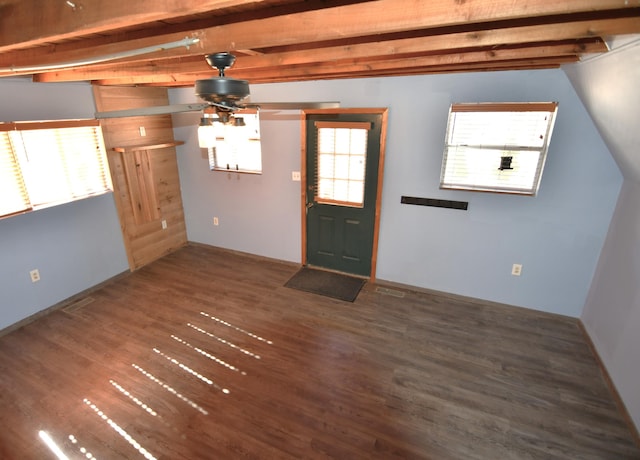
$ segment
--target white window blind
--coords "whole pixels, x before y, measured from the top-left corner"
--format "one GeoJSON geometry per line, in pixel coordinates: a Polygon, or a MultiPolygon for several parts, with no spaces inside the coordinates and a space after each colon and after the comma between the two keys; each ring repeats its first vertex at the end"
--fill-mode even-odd
{"type": "Polygon", "coordinates": [[[211,170],[219,170],[252,173],[262,173],[261,150],[259,116],[257,111],[238,111],[234,116],[243,120],[244,126],[214,122],[213,126],[215,133],[215,147],[208,148],[209,165],[211,170]]]}
{"type": "Polygon", "coordinates": [[[25,185],[16,155],[14,153],[9,136],[7,132],[0,132],[0,216],[4,216],[29,210],[31,206],[25,185]]]}
{"type": "Polygon", "coordinates": [[[20,178],[15,180],[11,186],[13,195],[26,191],[32,210],[64,203],[111,191],[112,187],[101,129],[96,120],[74,120],[69,121],[7,123],[0,125],[0,132],[8,142],[3,143],[3,158],[14,158],[14,167],[18,168],[16,173],[20,178]]]}
{"type": "Polygon", "coordinates": [[[360,207],[364,206],[364,193],[368,131],[371,123],[353,122],[316,122],[318,137],[318,144],[316,174],[316,202],[360,207]]]}
{"type": "Polygon", "coordinates": [[[539,186],[557,109],[557,103],[545,103],[453,104],[450,110],[441,175],[441,188],[485,191],[531,195],[535,195],[539,186]]]}

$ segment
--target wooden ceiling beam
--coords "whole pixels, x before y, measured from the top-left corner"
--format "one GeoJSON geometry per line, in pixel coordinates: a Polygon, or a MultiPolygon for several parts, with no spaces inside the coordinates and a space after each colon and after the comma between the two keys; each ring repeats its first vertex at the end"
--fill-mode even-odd
{"type": "MultiPolygon", "coordinates": [[[[4,13],[22,11],[23,5],[31,8],[30,25],[37,28],[45,15],[50,23],[36,31],[12,31],[0,28],[0,77],[23,74],[36,74],[34,81],[88,81],[173,86],[192,85],[194,79],[213,77],[217,73],[204,62],[204,54],[220,51],[233,51],[238,57],[235,66],[227,71],[228,76],[256,81],[283,81],[381,75],[404,75],[413,72],[423,73],[446,68],[490,69],[509,65],[520,68],[529,64],[532,68],[556,66],[568,59],[576,60],[581,54],[607,51],[601,37],[640,32],[640,0],[485,0],[240,0],[205,0],[197,5],[191,0],[168,0],[158,7],[150,0],[141,0],[127,9],[124,0],[96,0],[90,4],[63,0],[43,5],[37,0],[7,0],[0,4],[0,27],[6,20],[4,13]],[[87,60],[183,40],[188,35],[200,41],[191,46],[91,64],[87,60]],[[31,37],[22,43],[3,45],[3,40],[20,39],[31,37]],[[64,26],[57,24],[53,10],[69,23],[64,26]],[[60,70],[50,71],[51,65],[61,65],[60,70]],[[94,8],[105,8],[101,15],[96,14],[94,8]],[[43,45],[30,48],[35,42],[43,45]]],[[[21,12],[14,19],[27,23],[27,15],[21,12]]]]}
{"type": "MultiPolygon", "coordinates": [[[[337,47],[321,48],[296,52],[294,51],[257,56],[245,56],[238,58],[233,68],[226,71],[230,75],[255,68],[263,68],[298,65],[311,65],[315,63],[333,61],[337,63],[347,60],[364,59],[391,59],[395,56],[412,55],[462,53],[477,49],[501,49],[521,47],[526,48],[536,46],[536,42],[547,44],[561,43],[575,45],[575,53],[602,53],[607,51],[607,46],[601,39],[592,37],[584,41],[571,34],[562,33],[544,34],[545,27],[536,26],[524,31],[517,29],[484,31],[477,34],[453,34],[430,37],[397,40],[337,47]],[[580,43],[586,44],[581,52],[580,43]]],[[[565,30],[557,27],[553,30],[565,30]]]]}
{"type": "MultiPolygon", "coordinates": [[[[376,2],[359,4],[264,19],[203,30],[200,36],[204,48],[212,51],[243,49],[259,49],[267,47],[316,42],[341,38],[357,37],[439,28],[464,24],[511,20],[535,16],[549,16],[590,11],[603,11],[615,8],[630,9],[632,2],[621,0],[558,0],[551,2],[544,0],[514,2],[510,0],[495,0],[490,2],[439,0],[408,1],[404,0],[380,0],[376,2]]],[[[640,31],[640,21],[635,28],[640,31]]]]}
{"type": "MultiPolygon", "coordinates": [[[[528,16],[536,16],[542,21],[566,21],[568,17],[559,18],[555,16],[589,12],[608,11],[618,7],[621,15],[626,11],[633,11],[634,2],[619,0],[560,0],[552,2],[545,0],[533,0],[518,2],[507,0],[494,0],[490,2],[443,0],[415,0],[410,2],[405,0],[380,0],[375,2],[367,2],[228,24],[192,31],[191,35],[201,39],[200,43],[187,49],[173,50],[170,55],[194,55],[225,50],[229,51],[246,49],[258,51],[265,48],[334,40],[338,37],[344,38],[373,37],[377,35],[449,27],[464,24],[498,21],[519,20],[528,16]]],[[[189,33],[184,32],[174,33],[94,46],[89,42],[79,41],[77,48],[65,47],[66,51],[58,53],[53,45],[27,51],[23,54],[11,53],[0,55],[0,68],[6,67],[56,63],[131,50],[181,40],[189,33]]],[[[635,31],[640,31],[640,21],[636,21],[635,31]]],[[[164,52],[161,56],[167,57],[169,52],[164,52]]]]}
{"type": "MultiPolygon", "coordinates": [[[[291,0],[261,0],[257,2],[250,2],[254,9],[245,11],[243,7],[241,12],[231,12],[224,14],[218,11],[216,15],[198,16],[190,21],[176,22],[168,19],[153,26],[123,30],[108,31],[103,34],[77,37],[73,40],[48,42],[40,46],[17,49],[13,51],[0,52],[0,68],[9,67],[22,67],[38,65],[48,65],[106,55],[161,45],[193,36],[195,32],[230,23],[288,14],[292,14],[297,11],[308,11],[316,9],[329,8],[348,3],[370,1],[372,0],[331,0],[313,1],[291,0]],[[255,9],[255,4],[259,4],[259,9],[255,9]]],[[[184,52],[179,49],[147,55],[142,59],[188,55],[193,53],[184,52]]],[[[202,54],[212,51],[200,48],[202,54]]],[[[248,50],[254,54],[260,51],[248,50]]],[[[246,2],[237,2],[240,6],[246,2]]]]}
{"type": "MultiPolygon", "coordinates": [[[[624,18],[593,21],[583,21],[558,25],[540,25],[486,30],[470,33],[457,33],[356,44],[352,45],[336,46],[269,54],[254,54],[250,56],[239,56],[231,72],[235,70],[286,65],[309,64],[332,60],[339,61],[345,58],[354,59],[407,54],[442,53],[452,49],[458,52],[471,48],[488,47],[502,47],[527,43],[554,42],[629,33],[640,30],[640,18],[624,18]]],[[[80,75],[84,69],[55,72],[56,77],[46,76],[37,81],[59,81],[92,79],[88,72],[85,79],[80,75]]],[[[164,64],[153,59],[144,59],[143,63],[159,70],[164,64]]],[[[114,66],[117,73],[122,73],[128,64],[114,66]]],[[[181,70],[168,68],[167,73],[179,72],[181,70]]],[[[590,52],[605,52],[605,47],[600,51],[593,50],[590,52]]],[[[186,73],[194,69],[185,69],[186,73]]]]}
{"type": "MultiPolygon", "coordinates": [[[[483,63],[487,65],[501,61],[527,60],[545,58],[551,60],[556,57],[574,56],[575,61],[579,59],[578,47],[574,45],[549,45],[526,48],[514,49],[503,49],[467,52],[454,54],[434,55],[382,60],[355,60],[348,62],[316,64],[312,66],[297,66],[275,67],[260,69],[248,69],[244,71],[234,73],[233,77],[247,80],[253,82],[264,77],[274,76],[278,78],[295,77],[309,75],[319,78],[326,74],[355,74],[362,72],[394,71],[401,68],[425,68],[433,66],[460,65],[483,63]]],[[[592,49],[601,49],[600,45],[594,44],[592,49]]]]}
{"type": "Polygon", "coordinates": [[[140,78],[130,76],[126,77],[100,79],[91,81],[92,85],[105,86],[153,86],[176,87],[193,87],[196,80],[201,79],[209,78],[210,75],[187,74],[181,73],[180,74],[147,76],[140,78]]]}
{"type": "MultiPolygon", "coordinates": [[[[246,79],[252,83],[268,81],[287,81],[399,74],[409,74],[411,69],[418,69],[415,73],[424,73],[424,69],[458,66],[466,66],[471,69],[480,66],[485,68],[498,67],[500,62],[530,62],[543,59],[549,66],[552,62],[556,67],[563,63],[577,61],[576,47],[572,45],[555,46],[551,45],[520,49],[483,51],[455,54],[392,59],[381,61],[366,61],[354,60],[348,63],[317,63],[312,66],[293,66],[258,69],[248,69],[233,76],[237,78],[246,79]]],[[[211,77],[201,74],[183,74],[178,76],[156,75],[144,75],[133,77],[95,79],[96,83],[104,85],[133,84],[151,84],[160,85],[165,83],[169,86],[190,86],[198,79],[211,77]]]]}
{"type": "Polygon", "coordinates": [[[171,75],[183,73],[207,73],[209,78],[217,74],[217,70],[212,69],[206,62],[203,56],[189,56],[176,59],[169,59],[140,62],[104,65],[98,65],[36,74],[32,77],[34,82],[88,81],[103,79],[115,79],[125,77],[152,77],[156,75],[171,75]]]}
{"type": "MultiPolygon", "coordinates": [[[[550,42],[591,37],[625,34],[640,30],[640,18],[613,19],[572,22],[560,25],[541,25],[483,30],[475,32],[456,33],[355,44],[269,54],[255,54],[248,56],[239,56],[234,68],[246,68],[284,65],[307,64],[341,58],[345,54],[352,58],[398,54],[434,52],[450,49],[459,50],[475,47],[512,45],[521,43],[546,41],[550,42]]],[[[156,63],[159,68],[169,58],[174,57],[182,62],[186,59],[182,50],[169,50],[149,56],[142,56],[136,59],[94,66],[97,69],[104,69],[106,65],[112,65],[116,72],[130,63],[143,62],[148,65],[156,63]]],[[[85,67],[46,73],[36,81],[78,81],[85,67]]],[[[199,54],[196,59],[203,59],[199,54]]]]}
{"type": "MultiPolygon", "coordinates": [[[[0,54],[0,77],[8,76],[28,75],[47,72],[51,70],[30,70],[29,67],[40,66],[52,66],[59,65],[61,70],[86,68],[91,66],[76,65],[72,66],[60,65],[65,63],[81,61],[87,59],[147,48],[188,38],[193,38],[183,34],[164,37],[169,41],[158,42],[155,38],[140,39],[116,44],[108,44],[94,48],[93,54],[89,54],[86,50],[77,48],[73,51],[58,53],[55,46],[45,46],[27,50],[23,53],[19,52],[0,54]]],[[[172,58],[178,59],[193,56],[202,56],[206,53],[201,44],[197,43],[187,48],[183,47],[156,51],[148,54],[143,54],[133,58],[109,60],[101,64],[91,64],[100,66],[107,65],[117,66],[123,63],[134,62],[148,62],[172,58]]]]}
{"type": "Polygon", "coordinates": [[[171,0],[159,2],[155,0],[93,0],[89,2],[78,0],[63,1],[21,0],[8,0],[0,4],[0,52],[35,45],[114,30],[127,28],[133,26],[234,7],[245,4],[259,4],[266,0],[171,0]]]}
{"type": "Polygon", "coordinates": [[[547,25],[542,25],[483,30],[470,33],[455,33],[348,45],[317,48],[306,50],[238,57],[233,69],[246,69],[272,66],[306,64],[332,60],[341,60],[345,55],[349,58],[365,58],[373,56],[390,56],[400,54],[423,53],[440,53],[449,50],[461,51],[472,48],[489,47],[506,47],[514,45],[534,43],[548,43],[584,39],[637,32],[640,32],[640,18],[623,18],[623,19],[592,21],[547,25]]]}
{"type": "Polygon", "coordinates": [[[524,70],[557,68],[564,64],[576,62],[578,58],[572,55],[567,56],[533,59],[499,61],[490,63],[486,62],[458,64],[453,64],[437,66],[399,68],[386,70],[364,70],[359,72],[341,73],[328,73],[322,76],[261,77],[254,79],[254,84],[294,82],[299,81],[322,80],[357,78],[370,78],[390,76],[405,76],[463,72],[499,71],[510,70],[524,70]]]}
{"type": "MultiPolygon", "coordinates": [[[[478,56],[485,52],[488,56],[511,55],[527,57],[531,54],[544,55],[554,55],[596,53],[606,52],[607,48],[604,42],[593,38],[588,41],[546,44],[530,44],[525,47],[485,47],[481,52],[477,47],[472,50],[457,49],[451,54],[452,50],[440,50],[436,53],[429,48],[425,50],[413,47],[407,50],[400,47],[396,50],[413,51],[409,53],[365,54],[350,53],[348,49],[338,53],[324,53],[320,50],[316,53],[302,52],[308,60],[280,59],[275,55],[269,60],[265,61],[263,66],[257,67],[255,62],[246,65],[246,61],[253,60],[254,56],[247,56],[240,59],[235,67],[227,71],[227,75],[236,78],[249,78],[246,76],[265,72],[301,68],[316,70],[323,66],[376,65],[381,62],[393,62],[411,57],[430,56],[433,60],[453,56],[478,56]],[[293,65],[291,61],[300,63],[293,65]]],[[[87,69],[73,69],[64,71],[44,73],[33,77],[36,82],[103,80],[110,80],[129,77],[134,77],[139,82],[159,81],[157,77],[172,81],[175,75],[182,73],[209,73],[208,78],[216,75],[215,71],[209,68],[201,57],[162,62],[158,61],[136,64],[124,64],[120,66],[99,66],[87,69]]],[[[383,53],[389,50],[385,47],[377,52],[383,53]]],[[[372,47],[371,52],[375,52],[376,48],[372,47]]]]}
{"type": "MultiPolygon", "coordinates": [[[[283,77],[283,76],[261,77],[253,79],[253,84],[276,83],[303,81],[360,78],[370,78],[390,76],[404,76],[451,73],[495,71],[518,70],[532,70],[557,68],[564,64],[577,62],[578,58],[573,55],[559,57],[502,61],[487,63],[487,62],[433,66],[418,68],[409,67],[389,70],[368,70],[363,72],[326,74],[320,77],[312,75],[283,77]]],[[[142,86],[153,86],[186,87],[193,86],[186,80],[182,79],[171,84],[167,84],[160,82],[151,82],[140,85],[142,86]]],[[[107,80],[94,83],[112,85],[121,84],[122,80],[107,80]]]]}

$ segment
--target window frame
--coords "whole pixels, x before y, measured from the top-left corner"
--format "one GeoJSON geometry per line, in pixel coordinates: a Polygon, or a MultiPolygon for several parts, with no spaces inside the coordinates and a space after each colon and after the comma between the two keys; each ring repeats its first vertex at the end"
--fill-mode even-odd
{"type": "MultiPolygon", "coordinates": [[[[452,104],[449,111],[440,179],[440,189],[474,191],[533,196],[537,194],[541,181],[551,137],[557,114],[558,102],[513,102],[511,103],[460,103],[452,104]],[[500,112],[510,112],[515,113],[538,112],[547,114],[545,132],[539,134],[542,145],[518,145],[511,143],[494,144],[494,145],[451,143],[455,135],[455,129],[459,126],[458,113],[497,113],[500,112]],[[502,152],[496,168],[500,172],[495,174],[495,178],[483,177],[484,183],[473,182],[470,175],[462,173],[450,174],[455,165],[449,165],[449,160],[460,161],[467,167],[472,158],[468,155],[478,154],[476,161],[481,161],[479,154],[496,155],[498,151],[502,152]],[[523,159],[526,152],[533,152],[538,154],[535,169],[524,167],[520,168],[526,175],[527,184],[522,186],[508,185],[509,175],[514,175],[511,166],[512,160],[518,165],[518,159],[512,158],[505,162],[505,158],[522,155],[523,159]],[[506,184],[500,184],[499,180],[504,180],[506,184]],[[456,153],[462,160],[456,159],[456,153]],[[494,180],[493,184],[486,184],[494,180]]],[[[504,140],[512,136],[503,135],[504,140]]]]}

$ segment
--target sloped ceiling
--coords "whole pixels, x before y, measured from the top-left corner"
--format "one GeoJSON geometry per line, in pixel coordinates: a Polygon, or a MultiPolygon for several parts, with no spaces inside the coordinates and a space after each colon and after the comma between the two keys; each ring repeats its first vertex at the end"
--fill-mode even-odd
{"type": "Polygon", "coordinates": [[[304,1],[298,0],[82,0],[5,0],[0,3],[0,76],[33,75],[34,81],[91,81],[104,85],[192,86],[195,80],[211,77],[214,73],[204,60],[206,54],[222,51],[231,51],[239,58],[227,75],[254,83],[492,70],[557,68],[564,64],[578,61],[582,56],[607,52],[605,38],[640,32],[640,0],[379,0],[375,1],[343,0],[304,1]],[[163,49],[166,45],[187,38],[199,40],[191,46],[163,49]],[[149,47],[153,52],[127,57],[121,54],[149,47]],[[109,57],[105,62],[87,62],[101,57],[109,57]]]}
{"type": "Polygon", "coordinates": [[[618,165],[625,179],[640,183],[640,34],[605,55],[563,68],[591,116],[604,141],[618,165]]]}

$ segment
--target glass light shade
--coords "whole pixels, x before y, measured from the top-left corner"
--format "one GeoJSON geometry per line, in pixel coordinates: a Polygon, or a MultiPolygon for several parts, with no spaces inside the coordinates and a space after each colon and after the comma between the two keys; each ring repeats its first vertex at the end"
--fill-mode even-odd
{"type": "Polygon", "coordinates": [[[198,128],[198,133],[199,147],[207,149],[215,147],[216,143],[216,131],[214,125],[200,125],[198,128]]]}
{"type": "Polygon", "coordinates": [[[246,128],[244,124],[235,125],[231,124],[225,125],[224,136],[226,141],[237,148],[239,148],[243,143],[247,141],[248,135],[246,128]]]}

